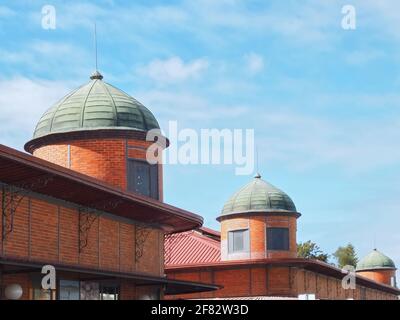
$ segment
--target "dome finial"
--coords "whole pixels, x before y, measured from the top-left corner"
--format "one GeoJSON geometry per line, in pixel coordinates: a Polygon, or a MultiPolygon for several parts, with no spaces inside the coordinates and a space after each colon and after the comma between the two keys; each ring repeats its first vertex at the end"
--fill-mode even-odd
{"type": "Polygon", "coordinates": [[[103,78],[102,74],[98,71],[96,69],[95,73],[94,71],[90,77],[91,80],[97,79],[102,80],[103,78]]]}

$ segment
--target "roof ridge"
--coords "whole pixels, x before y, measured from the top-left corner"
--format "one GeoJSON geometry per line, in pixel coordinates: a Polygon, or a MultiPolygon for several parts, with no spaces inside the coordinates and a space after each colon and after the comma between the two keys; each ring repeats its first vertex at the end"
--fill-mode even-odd
{"type": "Polygon", "coordinates": [[[231,211],[232,211],[235,205],[237,199],[240,193],[252,184],[254,183],[254,180],[253,180],[249,182],[243,186],[236,192],[233,195],[230,199],[232,199],[233,198],[231,207],[231,211]]]}
{"type": "Polygon", "coordinates": [[[97,81],[102,81],[97,79],[93,81],[89,90],[87,94],[84,102],[83,105],[81,112],[81,116],[80,123],[81,127],[84,127],[84,115],[87,101],[90,94],[94,86],[97,81]]]}
{"type": "Polygon", "coordinates": [[[248,210],[251,210],[252,208],[252,198],[254,191],[254,190],[256,187],[259,178],[254,178],[253,180],[253,184],[251,189],[250,196],[249,206],[248,210]]]}
{"type": "MultiPolygon", "coordinates": [[[[71,92],[62,98],[57,104],[57,106],[55,110],[51,119],[49,130],[50,133],[51,131],[53,126],[54,118],[55,120],[55,115],[58,111],[62,104],[69,98],[79,90],[88,84],[89,83],[82,85],[71,92]]],[[[38,125],[40,123],[39,121],[38,125]]]]}
{"type": "Polygon", "coordinates": [[[220,241],[205,236],[197,233],[193,233],[193,234],[196,238],[197,239],[202,242],[208,244],[215,245],[219,250],[220,246],[220,241]]]}
{"type": "Polygon", "coordinates": [[[107,85],[108,85],[119,91],[120,91],[130,98],[133,98],[137,103],[137,109],[141,116],[143,121],[144,126],[144,130],[150,130],[148,129],[149,127],[147,121],[145,117],[142,109],[143,107],[147,109],[144,105],[143,105],[137,100],[129,95],[128,93],[121,89],[117,88],[116,87],[112,85],[107,83],[107,85]]]}
{"type": "Polygon", "coordinates": [[[113,105],[114,109],[113,108],[115,120],[114,122],[115,126],[118,126],[118,116],[117,107],[115,101],[107,87],[105,82],[101,81],[100,80],[101,84],[102,85],[108,94],[113,105]]]}

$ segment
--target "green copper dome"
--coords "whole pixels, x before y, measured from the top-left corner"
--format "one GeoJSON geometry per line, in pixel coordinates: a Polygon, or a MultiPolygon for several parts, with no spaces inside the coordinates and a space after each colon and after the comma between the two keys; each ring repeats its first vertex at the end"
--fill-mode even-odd
{"type": "Polygon", "coordinates": [[[34,134],[34,138],[42,137],[50,134],[77,131],[99,129],[129,129],[141,131],[146,131],[159,128],[158,122],[150,111],[139,102],[124,92],[107,83],[102,81],[103,77],[97,70],[91,77],[91,81],[75,90],[66,96],[44,113],[37,125],[34,134]]]}
{"type": "Polygon", "coordinates": [[[264,213],[272,212],[293,213],[298,214],[294,203],[288,195],[274,186],[263,180],[262,180],[260,175],[256,175],[253,180],[236,192],[225,204],[221,212],[221,216],[243,213],[263,212],[264,213]]]}
{"type": "Polygon", "coordinates": [[[388,257],[376,249],[375,249],[360,261],[357,265],[356,271],[357,270],[358,271],[376,269],[394,269],[396,268],[394,262],[388,257]]]}

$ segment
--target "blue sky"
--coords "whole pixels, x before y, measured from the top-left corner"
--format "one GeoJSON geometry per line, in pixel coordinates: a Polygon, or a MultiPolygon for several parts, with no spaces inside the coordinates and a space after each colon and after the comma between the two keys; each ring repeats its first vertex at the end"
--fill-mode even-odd
{"type": "MultiPolygon", "coordinates": [[[[339,246],[353,242],[361,258],[373,248],[375,237],[378,248],[400,264],[400,76],[399,2],[394,0],[371,1],[349,1],[357,9],[357,30],[341,29],[342,8],[348,1],[241,1],[237,0],[161,1],[28,1],[15,0],[0,2],[0,143],[22,150],[23,145],[31,136],[36,123],[42,113],[71,89],[86,82],[94,68],[93,47],[93,22],[97,22],[99,50],[99,68],[108,82],[124,90],[146,105],[165,128],[168,120],[177,120],[180,128],[254,128],[259,152],[259,169],[264,178],[285,191],[291,196],[302,215],[298,222],[298,241],[313,240],[330,254],[339,246]],[[57,16],[55,31],[41,28],[42,5],[55,5],[57,16]]],[[[165,201],[204,216],[206,227],[219,228],[216,219],[227,197],[250,180],[252,176],[235,176],[233,166],[198,166],[168,165],[165,171],[165,201]]]]}

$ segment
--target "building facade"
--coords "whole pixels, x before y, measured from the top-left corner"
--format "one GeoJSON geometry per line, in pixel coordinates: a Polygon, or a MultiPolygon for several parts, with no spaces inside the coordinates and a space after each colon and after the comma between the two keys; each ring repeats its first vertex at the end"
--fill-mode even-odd
{"type": "Polygon", "coordinates": [[[150,147],[157,143],[159,150],[168,146],[149,138],[148,132],[160,132],[159,124],[150,111],[139,102],[122,91],[103,81],[103,77],[97,70],[87,83],[70,93],[43,114],[37,125],[32,139],[25,144],[26,154],[0,144],[0,202],[1,208],[0,231],[0,299],[85,300],[208,298],[216,299],[296,299],[300,296],[324,299],[396,299],[400,292],[396,287],[395,266],[392,260],[376,250],[361,261],[357,268],[356,287],[348,288],[343,285],[343,271],[328,264],[317,261],[297,258],[297,221],[301,215],[289,196],[257,175],[227,201],[217,219],[222,227],[219,232],[202,227],[203,217],[163,202],[163,169],[161,164],[151,164],[146,160],[150,147]],[[54,274],[54,283],[47,279],[54,274]]]}
{"type": "Polygon", "coordinates": [[[146,141],[146,135],[151,129],[159,130],[159,125],[151,112],[136,100],[120,90],[104,82],[101,73],[95,72],[88,83],[73,91],[44,113],[36,127],[33,138],[24,146],[29,155],[0,145],[0,198],[1,202],[0,273],[1,298],[45,299],[161,299],[165,293],[213,290],[216,286],[167,279],[164,272],[164,238],[166,234],[189,230],[202,226],[202,220],[200,216],[163,203],[162,165],[150,165],[146,160],[146,153],[149,146],[156,141],[146,141]],[[40,272],[46,264],[55,267],[56,285],[48,289],[42,282],[44,275],[40,272]]]}
{"type": "Polygon", "coordinates": [[[185,298],[230,299],[317,299],[397,300],[400,293],[393,279],[396,270],[392,260],[376,254],[361,261],[357,269],[357,273],[349,274],[327,263],[314,260],[297,258],[297,220],[300,216],[291,198],[285,193],[262,179],[258,173],[255,178],[233,195],[225,204],[217,220],[222,224],[220,233],[201,230],[172,235],[166,242],[166,273],[170,279],[202,282],[221,285],[221,289],[214,291],[181,295],[168,295],[169,299],[185,298]],[[350,277],[353,277],[355,286],[351,285],[350,277]]]}

